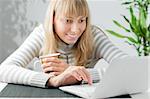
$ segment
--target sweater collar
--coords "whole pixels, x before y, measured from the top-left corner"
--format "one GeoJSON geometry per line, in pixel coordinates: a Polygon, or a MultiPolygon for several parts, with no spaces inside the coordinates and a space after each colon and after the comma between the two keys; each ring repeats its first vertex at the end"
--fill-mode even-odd
{"type": "Polygon", "coordinates": [[[58,44],[58,48],[64,51],[71,51],[74,45],[75,44],[67,44],[64,42],[60,40],[59,40],[58,44]]]}

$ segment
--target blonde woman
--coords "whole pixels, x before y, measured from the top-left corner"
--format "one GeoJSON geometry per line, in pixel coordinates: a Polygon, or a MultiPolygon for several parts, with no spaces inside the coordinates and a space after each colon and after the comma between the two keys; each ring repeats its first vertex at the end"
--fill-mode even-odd
{"type": "Polygon", "coordinates": [[[48,86],[52,86],[56,87],[69,84],[74,84],[83,80],[89,83],[87,84],[92,84],[92,79],[89,72],[85,68],[93,68],[95,64],[99,59],[103,58],[109,63],[116,58],[125,57],[126,55],[112,44],[106,36],[100,29],[95,26],[92,26],[90,22],[90,15],[88,5],[86,0],[51,0],[46,16],[44,25],[41,25],[35,28],[34,30],[21,46],[10,56],[1,64],[0,69],[0,81],[10,83],[24,84],[34,86],[43,87],[48,86]],[[60,53],[59,57],[55,57],[51,56],[43,58],[41,58],[41,66],[44,70],[42,72],[38,72],[26,69],[27,64],[35,57],[37,57],[49,54],[53,54],[56,53],[60,53]]]}

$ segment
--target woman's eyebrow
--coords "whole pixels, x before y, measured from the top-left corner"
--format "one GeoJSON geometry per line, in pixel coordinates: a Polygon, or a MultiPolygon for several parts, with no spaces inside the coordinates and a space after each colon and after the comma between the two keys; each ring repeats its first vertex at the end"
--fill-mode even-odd
{"type": "Polygon", "coordinates": [[[84,16],[82,16],[77,19],[86,19],[88,17],[84,16]]]}
{"type": "MultiPolygon", "coordinates": [[[[81,16],[77,17],[77,19],[86,19],[88,17],[84,16],[81,16]]],[[[64,19],[75,19],[75,17],[64,17],[64,19]]]]}
{"type": "Polygon", "coordinates": [[[64,18],[74,18],[74,16],[70,15],[64,15],[64,18]]]}
{"type": "Polygon", "coordinates": [[[66,19],[73,19],[73,17],[63,17],[66,19]]]}

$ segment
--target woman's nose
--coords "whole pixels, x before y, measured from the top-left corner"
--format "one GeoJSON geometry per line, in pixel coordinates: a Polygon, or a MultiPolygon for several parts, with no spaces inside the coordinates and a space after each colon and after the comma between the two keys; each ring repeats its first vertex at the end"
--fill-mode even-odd
{"type": "Polygon", "coordinates": [[[80,32],[80,28],[79,24],[75,23],[73,25],[72,23],[71,32],[78,33],[80,32]]]}

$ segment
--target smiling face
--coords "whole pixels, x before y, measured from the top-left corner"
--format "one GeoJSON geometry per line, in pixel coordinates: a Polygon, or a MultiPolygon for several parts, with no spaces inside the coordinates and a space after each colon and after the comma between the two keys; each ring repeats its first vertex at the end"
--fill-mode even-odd
{"type": "Polygon", "coordinates": [[[60,39],[64,42],[68,44],[75,44],[82,35],[86,31],[87,27],[87,23],[89,22],[89,12],[86,0],[57,0],[57,2],[55,6],[53,20],[54,31],[54,35],[60,39]]]}
{"type": "Polygon", "coordinates": [[[60,17],[55,17],[54,20],[54,25],[55,31],[58,37],[63,41],[68,44],[75,44],[85,30],[86,28],[86,17],[82,16],[74,17],[68,17],[62,16],[60,17]]]}

